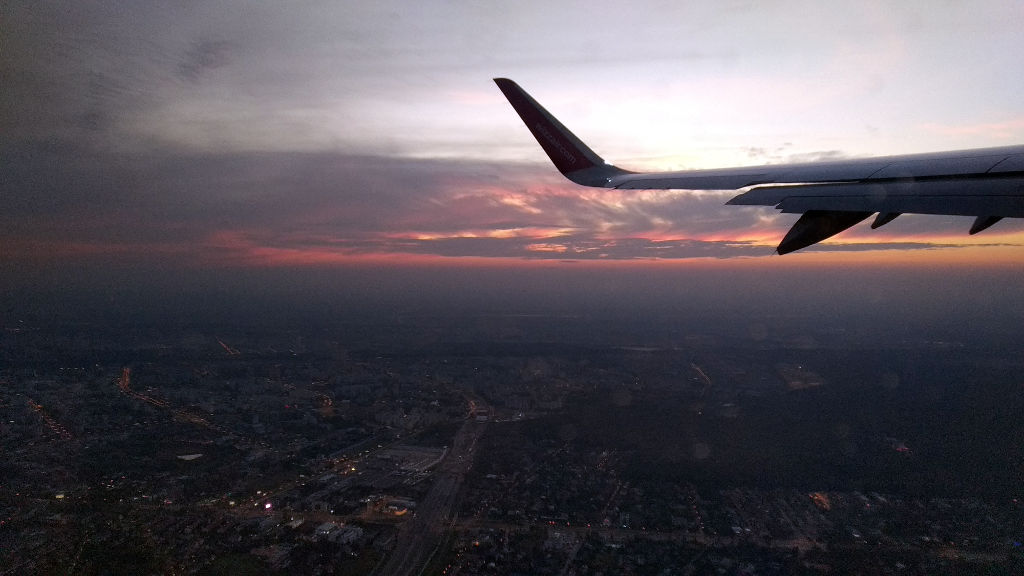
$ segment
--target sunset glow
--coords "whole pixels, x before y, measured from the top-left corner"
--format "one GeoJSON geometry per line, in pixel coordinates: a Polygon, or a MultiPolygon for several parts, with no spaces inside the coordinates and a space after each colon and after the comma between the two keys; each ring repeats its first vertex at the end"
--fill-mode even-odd
{"type": "Polygon", "coordinates": [[[492,261],[497,264],[569,260],[582,264],[725,259],[786,263],[826,261],[859,264],[925,259],[959,263],[1012,262],[1024,255],[1024,226],[1009,219],[971,238],[968,218],[904,216],[878,231],[859,225],[797,257],[775,258],[772,251],[797,217],[770,209],[724,206],[736,192],[628,191],[583,188],[564,180],[554,169],[489,78],[512,75],[601,155],[629,170],[663,170],[790,162],[1021,143],[1024,135],[1019,99],[1024,76],[989,70],[999,55],[1022,51],[1019,5],[953,6],[941,11],[870,4],[829,10],[797,5],[726,11],[651,6],[626,12],[607,6],[623,26],[644,31],[643,41],[619,39],[610,50],[599,11],[546,6],[519,19],[447,7],[411,14],[401,6],[293,11],[267,4],[241,19],[213,6],[182,14],[138,6],[121,15],[83,7],[72,14],[53,8],[13,8],[0,25],[8,42],[3,68],[15,81],[4,86],[2,261],[30,267],[82,261],[160,261],[186,267],[339,267],[373,260],[390,264],[492,261]],[[984,35],[950,34],[950,30],[985,30],[984,35]],[[360,29],[375,32],[356,43],[360,29]]]}

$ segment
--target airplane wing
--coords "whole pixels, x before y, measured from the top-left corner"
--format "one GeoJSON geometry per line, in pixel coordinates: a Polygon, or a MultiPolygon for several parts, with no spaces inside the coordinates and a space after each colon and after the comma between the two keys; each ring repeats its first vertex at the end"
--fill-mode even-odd
{"type": "Polygon", "coordinates": [[[774,206],[785,213],[802,214],[778,246],[778,254],[795,251],[835,235],[877,213],[872,229],[886,224],[902,213],[965,215],[977,217],[968,233],[975,234],[1006,217],[1024,217],[1024,145],[981,149],[858,159],[673,172],[640,173],[624,170],[605,162],[512,80],[497,77],[495,82],[561,173],[574,182],[585,186],[630,189],[744,190],[726,204],[774,206]]]}

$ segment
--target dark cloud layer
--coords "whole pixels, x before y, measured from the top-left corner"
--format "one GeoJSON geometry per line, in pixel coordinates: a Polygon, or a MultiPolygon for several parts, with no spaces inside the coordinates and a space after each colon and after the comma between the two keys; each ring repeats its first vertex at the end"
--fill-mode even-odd
{"type": "MultiPolygon", "coordinates": [[[[548,167],[451,160],[425,160],[318,153],[260,153],[215,155],[151,154],[115,154],[71,147],[34,145],[7,149],[1,157],[5,209],[0,218],[4,245],[15,247],[5,258],[34,257],[41,251],[58,258],[61,254],[144,258],[153,252],[190,255],[195,262],[209,261],[280,264],[292,258],[326,262],[349,255],[402,254],[574,260],[766,256],[794,218],[768,209],[748,209],[723,206],[729,195],[583,189],[565,182],[548,167]]],[[[944,223],[960,234],[964,219],[929,219],[918,223],[909,218],[900,222],[902,233],[943,230],[944,223]]],[[[923,240],[888,244],[827,246],[823,249],[920,249],[940,246],[923,240]]]]}

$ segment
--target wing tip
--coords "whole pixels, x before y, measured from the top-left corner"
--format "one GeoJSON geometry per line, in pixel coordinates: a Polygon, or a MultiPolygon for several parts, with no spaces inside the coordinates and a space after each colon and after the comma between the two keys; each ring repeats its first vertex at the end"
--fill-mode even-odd
{"type": "MultiPolygon", "coordinates": [[[[590,186],[594,185],[603,186],[607,179],[605,174],[609,169],[604,161],[514,81],[506,78],[498,77],[493,80],[529,130],[559,171],[577,183],[590,186]],[[601,172],[596,179],[592,177],[592,172],[601,172]],[[580,173],[578,177],[571,176],[580,173]]],[[[615,167],[609,167],[614,173],[615,167]]]]}

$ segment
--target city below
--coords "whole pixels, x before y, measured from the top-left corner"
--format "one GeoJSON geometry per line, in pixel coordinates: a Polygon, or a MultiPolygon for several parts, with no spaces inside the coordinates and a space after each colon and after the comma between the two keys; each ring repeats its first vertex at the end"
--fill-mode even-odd
{"type": "Polygon", "coordinates": [[[1020,374],[1023,364],[996,348],[927,339],[878,343],[869,335],[823,333],[794,337],[786,326],[754,322],[730,333],[665,321],[616,328],[619,339],[596,335],[590,319],[534,315],[465,318],[440,327],[436,318],[408,318],[316,328],[274,327],[222,331],[175,327],[116,329],[87,324],[52,326],[21,319],[4,325],[0,363],[0,443],[0,574],[577,574],[1011,574],[1024,572],[1020,374]],[[655,336],[642,341],[627,334],[653,328],[655,336]]]}

